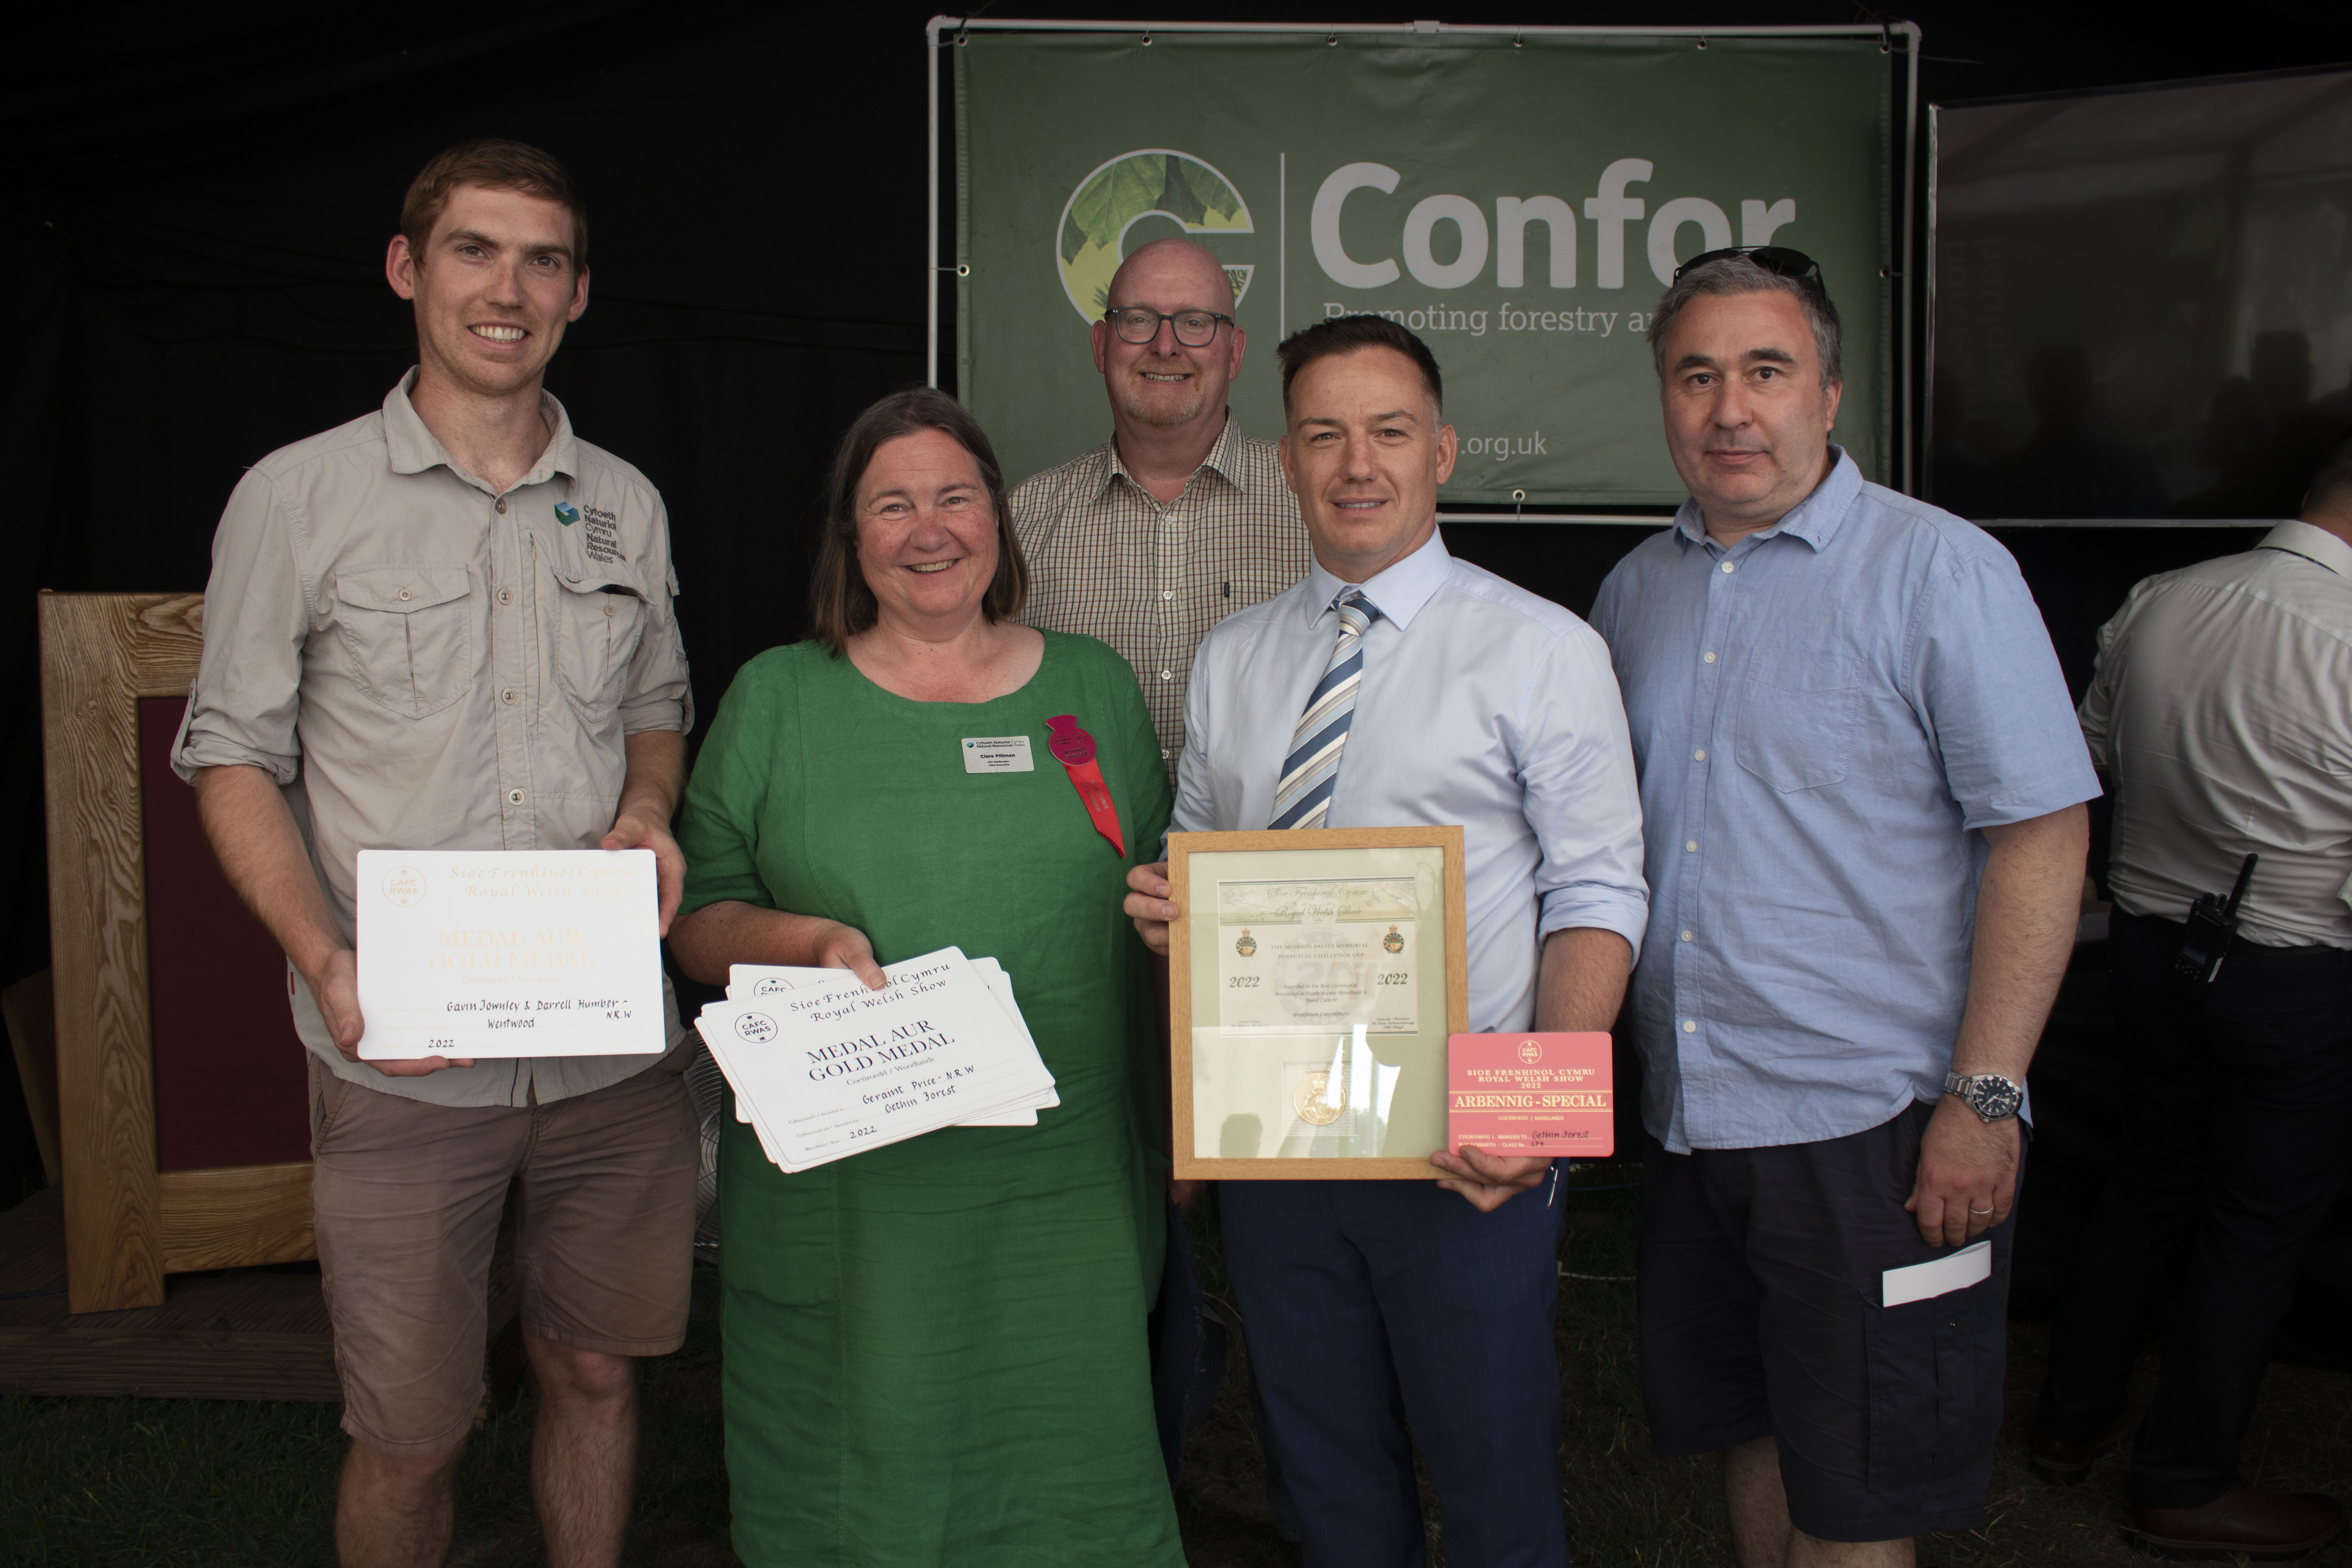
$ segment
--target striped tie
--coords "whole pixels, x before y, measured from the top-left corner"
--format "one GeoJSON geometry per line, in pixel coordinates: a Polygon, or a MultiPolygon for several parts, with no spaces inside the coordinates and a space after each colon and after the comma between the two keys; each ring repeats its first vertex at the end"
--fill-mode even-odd
{"type": "Polygon", "coordinates": [[[1275,796],[1273,829],[1318,828],[1324,826],[1363,673],[1362,639],[1381,612],[1356,589],[1349,589],[1333,603],[1343,626],[1321,679],[1316,686],[1297,725],[1275,796]]]}

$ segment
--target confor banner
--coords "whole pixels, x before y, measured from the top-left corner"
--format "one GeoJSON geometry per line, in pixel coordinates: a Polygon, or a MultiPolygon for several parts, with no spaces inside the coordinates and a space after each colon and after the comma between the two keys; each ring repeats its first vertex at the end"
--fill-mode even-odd
{"type": "Polygon", "coordinates": [[[1789,245],[1816,258],[1845,321],[1844,397],[1836,437],[1869,476],[1890,481],[1895,129],[1888,62],[1878,37],[1559,35],[972,31],[954,47],[957,258],[963,263],[955,342],[959,393],[992,434],[1013,481],[1101,442],[1109,419],[1086,339],[1121,256],[1160,235],[1189,234],[1225,263],[1250,350],[1232,402],[1244,430],[1271,438],[1281,433],[1276,346],[1284,335],[1332,314],[1375,310],[1420,332],[1439,358],[1462,452],[1447,500],[1485,503],[1674,504],[1684,494],[1664,455],[1646,322],[1679,258],[1738,243],[1789,245]]]}

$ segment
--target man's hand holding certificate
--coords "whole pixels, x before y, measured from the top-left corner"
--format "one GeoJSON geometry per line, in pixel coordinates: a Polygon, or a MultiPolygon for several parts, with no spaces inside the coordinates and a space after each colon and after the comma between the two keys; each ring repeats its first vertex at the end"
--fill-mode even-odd
{"type": "Polygon", "coordinates": [[[365,1029],[357,1049],[362,1060],[657,1054],[667,1049],[655,856],[650,849],[611,851],[359,851],[357,858],[357,991],[365,1029]]]}
{"type": "Polygon", "coordinates": [[[845,970],[734,966],[727,1001],[707,1005],[696,1024],[736,1093],[738,1117],[752,1125],[772,1162],[790,1173],[952,1125],[1031,1125],[1038,1110],[1057,1105],[1053,1080],[1011,998],[1011,983],[993,960],[968,961],[959,949],[950,948],[885,967],[886,987],[873,991],[845,970]]]}

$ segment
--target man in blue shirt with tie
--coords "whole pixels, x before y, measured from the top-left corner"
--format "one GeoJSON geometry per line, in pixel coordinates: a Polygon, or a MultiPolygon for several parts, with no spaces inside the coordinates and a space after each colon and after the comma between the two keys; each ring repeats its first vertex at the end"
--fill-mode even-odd
{"type": "Polygon", "coordinates": [[[1909,1564],[1913,1535],[1979,1525],[2001,1405],[2007,1278],[2024,1073],[2072,949],[2095,780],[2044,626],[2010,554],[1969,523],[1871,483],[1828,437],[1840,404],[1839,322],[1814,266],[1798,252],[1770,247],[1702,256],[1680,270],[1650,323],[1670,453],[1691,494],[1670,528],[1636,546],[1601,586],[1592,622],[1612,647],[1641,772],[1651,921],[1633,987],[1647,1146],[1639,1276],[1644,1390],[1656,1448],[1670,1455],[1719,1451],[1741,1567],[1909,1564]]]}
{"type": "MultiPolygon", "coordinates": [[[[1415,335],[1376,316],[1318,322],[1281,345],[1287,432],[1281,457],[1315,552],[1306,582],[1223,621],[1204,639],[1193,664],[1173,826],[1184,831],[1462,824],[1465,834],[1469,1026],[1475,1032],[1609,1029],[1645,922],[1639,810],[1624,719],[1602,641],[1570,613],[1448,554],[1436,526],[1436,497],[1456,455],[1435,361],[1415,335]]],[[[1560,1401],[1553,1338],[1559,1212],[1546,1161],[1436,1153],[1439,1182],[1224,1182],[1220,1214],[1272,1455],[1301,1521],[1307,1563],[1333,1568],[1417,1568],[1426,1558],[1412,1451],[1419,1445],[1443,1502],[1446,1562],[1454,1568],[1561,1568],[1568,1561],[1556,1461],[1560,1401]]],[[[1127,910],[1158,952],[1178,910],[1160,865],[1132,872],[1127,910]]]]}

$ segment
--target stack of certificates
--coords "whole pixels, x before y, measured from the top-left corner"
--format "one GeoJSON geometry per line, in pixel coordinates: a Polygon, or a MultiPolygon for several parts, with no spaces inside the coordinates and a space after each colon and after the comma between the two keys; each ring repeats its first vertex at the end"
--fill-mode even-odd
{"type": "Polygon", "coordinates": [[[841,969],[733,965],[726,1000],[705,1006],[696,1026],[735,1092],[738,1119],[753,1127],[769,1159],[790,1173],[949,1126],[1028,1126],[1058,1103],[1054,1081],[1015,1004],[1011,979],[992,957],[971,960],[952,947],[884,967],[886,987],[872,991],[852,973],[841,969]]]}

